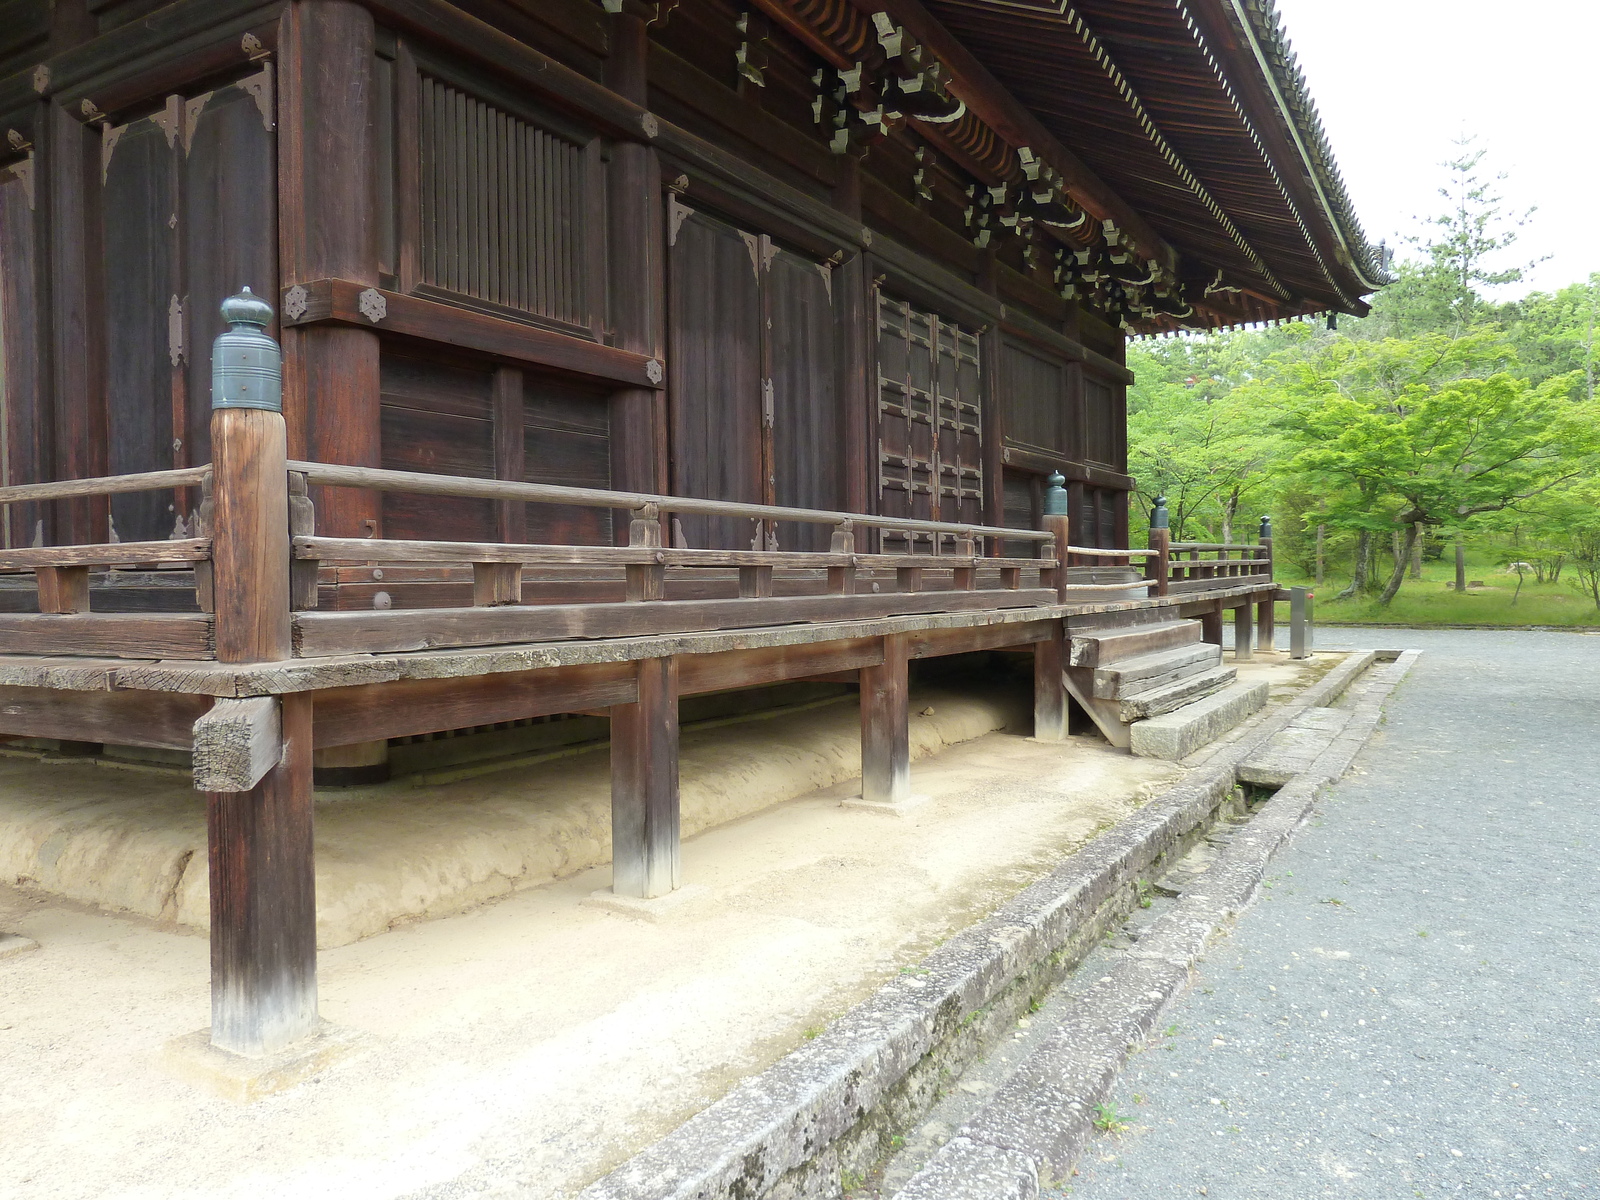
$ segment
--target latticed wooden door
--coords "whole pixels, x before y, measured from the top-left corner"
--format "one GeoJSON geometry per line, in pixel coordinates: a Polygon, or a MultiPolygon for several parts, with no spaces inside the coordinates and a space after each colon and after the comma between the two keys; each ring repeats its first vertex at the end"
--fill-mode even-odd
{"type": "MultiPolygon", "coordinates": [[[[880,514],[920,519],[979,523],[982,516],[983,480],[981,458],[980,362],[978,336],[954,323],[878,291],[877,300],[878,326],[878,486],[880,514]]],[[[932,534],[888,531],[882,536],[885,550],[935,552],[932,534]]]]}

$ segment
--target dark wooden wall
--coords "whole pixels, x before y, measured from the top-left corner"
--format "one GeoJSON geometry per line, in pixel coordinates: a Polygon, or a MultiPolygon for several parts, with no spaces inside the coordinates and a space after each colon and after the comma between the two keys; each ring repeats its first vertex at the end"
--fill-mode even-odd
{"type": "MultiPolygon", "coordinates": [[[[1077,538],[1103,546],[1125,537],[1127,480],[1121,333],[1057,295],[1046,272],[1009,241],[980,252],[965,226],[965,177],[951,159],[902,136],[837,156],[815,118],[817,55],[783,30],[761,25],[753,42],[733,0],[684,0],[652,24],[578,0],[550,0],[517,16],[473,9],[511,37],[491,46],[450,6],[299,0],[290,5],[172,3],[137,26],[142,43],[115,44],[149,5],[62,3],[40,32],[34,5],[8,5],[26,18],[0,34],[0,126],[20,130],[0,151],[0,349],[3,353],[6,482],[202,463],[208,456],[209,343],[218,331],[217,301],[244,284],[278,301],[290,285],[341,277],[583,341],[615,344],[665,361],[661,389],[625,388],[532,358],[509,358],[351,325],[285,323],[286,397],[293,451],[334,461],[972,521],[1034,524],[1045,474],[1060,468],[1071,480],[1077,538]],[[96,64],[41,98],[27,74],[48,50],[96,64]],[[684,132],[665,139],[607,109],[606,94],[643,104],[684,132]],[[538,55],[577,73],[563,83],[538,55]]],[[[334,493],[318,497],[319,528],[337,534],[605,541],[616,535],[609,513],[334,493]]],[[[166,537],[191,516],[198,496],[164,494],[9,515],[7,540],[166,537]]],[[[692,546],[823,548],[826,528],[684,519],[671,535],[692,546]]]]}

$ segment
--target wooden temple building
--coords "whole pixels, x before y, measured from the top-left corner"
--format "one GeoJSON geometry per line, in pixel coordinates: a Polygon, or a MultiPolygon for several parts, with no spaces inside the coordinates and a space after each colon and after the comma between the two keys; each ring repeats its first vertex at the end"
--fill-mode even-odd
{"type": "Polygon", "coordinates": [[[195,786],[209,795],[214,1045],[246,1056],[278,1051],[316,1028],[311,765],[380,768],[389,739],[557,714],[610,715],[615,891],[650,898],[678,886],[678,698],[801,678],[860,684],[865,798],[892,804],[907,793],[907,662],[981,650],[1032,650],[1038,737],[1063,738],[1074,704],[1125,745],[1128,708],[1094,671],[1112,641],[1147,655],[1220,639],[1231,609],[1243,654],[1276,595],[1268,545],[1129,548],[1125,338],[1364,308],[1380,279],[1268,0],[2,0],[0,16],[0,735],[193,752],[195,786]]]}

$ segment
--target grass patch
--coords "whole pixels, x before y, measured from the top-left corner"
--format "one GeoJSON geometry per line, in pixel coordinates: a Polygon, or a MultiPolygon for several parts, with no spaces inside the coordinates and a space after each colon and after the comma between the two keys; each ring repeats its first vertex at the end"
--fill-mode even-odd
{"type": "MultiPolygon", "coordinates": [[[[1333,599],[1348,582],[1348,573],[1329,574],[1318,592],[1314,613],[1318,624],[1374,626],[1541,626],[1600,629],[1600,608],[1569,585],[1565,577],[1560,583],[1536,583],[1531,575],[1525,576],[1518,596],[1516,574],[1506,572],[1498,563],[1468,556],[1467,581],[1480,581],[1486,586],[1461,593],[1454,591],[1454,559],[1425,562],[1422,580],[1407,578],[1389,607],[1378,605],[1375,594],[1343,600],[1333,599]]],[[[1313,586],[1313,580],[1298,576],[1292,567],[1281,563],[1278,572],[1280,586],[1313,586]]],[[[1288,626],[1288,603],[1278,604],[1279,625],[1288,626]]],[[[1380,555],[1378,576],[1386,583],[1389,563],[1380,555]]]]}

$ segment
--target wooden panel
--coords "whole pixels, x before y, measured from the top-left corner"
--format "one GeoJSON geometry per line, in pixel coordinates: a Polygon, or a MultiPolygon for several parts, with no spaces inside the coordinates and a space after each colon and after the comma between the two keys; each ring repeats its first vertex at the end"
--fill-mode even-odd
{"type": "MultiPolygon", "coordinates": [[[[183,285],[178,278],[178,157],[182,152],[177,124],[178,105],[172,104],[164,111],[103,133],[102,210],[104,258],[103,279],[108,312],[106,335],[108,377],[115,382],[107,393],[108,470],[117,475],[172,468],[175,418],[182,437],[184,405],[183,285]]],[[[114,496],[110,502],[112,527],[120,541],[151,541],[167,536],[174,528],[173,492],[166,490],[114,496]]]]}
{"type": "Polygon", "coordinates": [[[0,735],[53,738],[118,745],[185,750],[191,748],[193,723],[211,707],[210,697],[177,693],[140,691],[81,691],[40,687],[0,686],[0,735]]]}
{"type": "MultiPolygon", "coordinates": [[[[308,612],[295,614],[297,653],[308,656],[348,653],[383,653],[453,646],[503,644],[577,638],[636,636],[802,622],[837,622],[904,614],[1048,605],[1055,603],[1054,590],[1020,589],[996,591],[895,593],[780,598],[677,601],[613,604],[418,610],[411,612],[308,612]]],[[[47,618],[0,617],[0,634],[13,622],[47,618]]],[[[84,621],[86,617],[58,617],[51,621],[84,621]]],[[[0,651],[11,649],[0,636],[0,651]]]]}
{"type": "Polygon", "coordinates": [[[419,85],[419,284],[509,309],[540,315],[571,328],[591,325],[594,281],[588,259],[596,189],[597,153],[535,125],[425,73],[419,85]]]}
{"type": "Polygon", "coordinates": [[[1086,373],[1083,378],[1085,429],[1084,458],[1115,470],[1124,469],[1117,450],[1121,436],[1118,426],[1121,415],[1117,393],[1119,389],[1086,373]]]}
{"type": "MultiPolygon", "coordinates": [[[[38,320],[43,307],[37,280],[37,228],[35,159],[31,156],[0,171],[0,403],[5,441],[0,469],[0,481],[7,485],[42,481],[49,455],[40,408],[43,398],[38,320]]],[[[37,535],[43,540],[41,505],[31,502],[7,506],[3,540],[7,546],[32,545],[37,535]]]]}
{"type": "MultiPolygon", "coordinates": [[[[771,325],[769,334],[772,387],[772,460],[774,502],[781,505],[832,510],[847,507],[842,472],[843,423],[838,394],[837,331],[832,306],[832,268],[782,249],[774,251],[764,281],[768,290],[771,325]]],[[[788,524],[780,526],[779,546],[781,550],[828,550],[831,531],[824,525],[788,524]]]]}
{"type": "MultiPolygon", "coordinates": [[[[606,489],[611,486],[610,406],[604,393],[550,376],[530,374],[524,380],[522,418],[523,482],[606,489]]],[[[529,542],[553,544],[608,545],[612,542],[612,510],[577,506],[536,504],[527,506],[526,537],[529,542]]]]}
{"type": "MultiPolygon", "coordinates": [[[[381,395],[380,420],[383,467],[492,479],[495,475],[491,393],[493,376],[489,367],[472,368],[385,352],[380,362],[381,395]]],[[[425,497],[404,493],[384,493],[382,500],[384,533],[394,538],[425,538],[442,537],[493,540],[497,528],[493,501],[455,497],[425,497]]]]}
{"type": "Polygon", "coordinates": [[[181,146],[182,227],[186,302],[187,396],[186,431],[174,465],[202,464],[210,460],[211,343],[225,327],[218,308],[222,299],[246,286],[269,300],[278,294],[275,136],[272,132],[270,70],[248,80],[185,100],[181,146]]]}
{"type": "Polygon", "coordinates": [[[636,670],[631,662],[583,665],[464,678],[410,680],[321,690],[316,693],[314,739],[318,748],[363,742],[631,703],[637,696],[636,670]]]}
{"type": "MultiPolygon", "coordinates": [[[[669,248],[669,305],[671,440],[671,491],[677,495],[759,503],[764,498],[761,474],[761,342],[758,238],[702,213],[682,217],[669,248]]],[[[701,548],[750,548],[755,532],[754,521],[684,515],[679,520],[689,546],[701,548]]]]}
{"type": "Polygon", "coordinates": [[[1068,448],[1066,424],[1066,363],[1009,340],[1005,343],[1004,386],[1001,402],[1006,439],[1066,456],[1068,448]]]}

